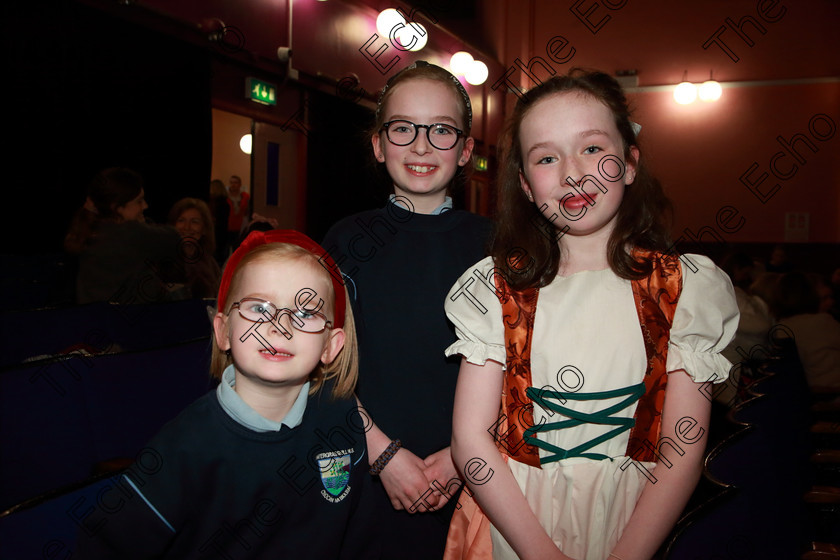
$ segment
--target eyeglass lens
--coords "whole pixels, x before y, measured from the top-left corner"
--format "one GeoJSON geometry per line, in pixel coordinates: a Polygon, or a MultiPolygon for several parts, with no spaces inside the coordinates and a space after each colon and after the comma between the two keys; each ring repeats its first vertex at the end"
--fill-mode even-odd
{"type": "Polygon", "coordinates": [[[459,138],[460,132],[455,127],[442,123],[434,123],[430,125],[421,125],[415,124],[409,121],[397,120],[386,123],[386,134],[390,142],[399,146],[405,146],[411,144],[415,139],[420,128],[425,129],[427,139],[432,146],[438,149],[447,150],[455,146],[459,138]]]}
{"type": "Polygon", "coordinates": [[[291,324],[294,329],[302,332],[315,333],[323,331],[327,322],[326,317],[320,313],[299,309],[279,308],[271,302],[253,299],[244,299],[239,302],[239,313],[245,319],[252,322],[271,322],[285,314],[289,315],[291,324]]]}

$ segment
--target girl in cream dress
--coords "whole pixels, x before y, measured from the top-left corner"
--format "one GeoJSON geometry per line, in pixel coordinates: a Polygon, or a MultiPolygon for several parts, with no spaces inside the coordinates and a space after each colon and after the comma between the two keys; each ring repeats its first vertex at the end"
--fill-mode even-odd
{"type": "Polygon", "coordinates": [[[452,454],[478,505],[465,499],[451,524],[446,558],[625,560],[650,558],[673,527],[699,478],[705,448],[712,391],[707,384],[725,381],[731,364],[719,354],[734,335],[738,322],[738,312],[730,279],[706,257],[670,252],[662,216],[668,204],[659,185],[643,168],[623,94],[613,79],[603,73],[576,73],[547,81],[521,97],[514,111],[502,170],[498,232],[488,257],[465,272],[449,293],[445,306],[460,338],[446,352],[463,356],[455,402],[452,454]]]}

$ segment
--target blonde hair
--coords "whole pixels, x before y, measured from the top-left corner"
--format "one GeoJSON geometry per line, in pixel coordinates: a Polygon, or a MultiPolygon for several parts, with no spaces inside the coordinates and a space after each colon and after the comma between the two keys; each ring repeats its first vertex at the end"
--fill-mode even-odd
{"type": "MultiPolygon", "coordinates": [[[[345,313],[343,329],[345,336],[344,345],[332,362],[328,364],[320,363],[310,375],[310,395],[316,394],[327,380],[335,379],[332,391],[332,398],[348,398],[353,395],[358,375],[358,349],[356,332],[351,305],[345,305],[345,313]]],[[[251,263],[263,260],[274,259],[290,261],[307,261],[321,272],[331,288],[327,298],[330,307],[335,310],[335,295],[329,271],[322,265],[314,254],[299,246],[287,243],[268,243],[255,248],[242,258],[234,272],[228,293],[235,293],[244,270],[251,263]]],[[[224,370],[233,363],[232,357],[221,349],[213,335],[210,375],[220,379],[224,370]]],[[[350,300],[345,288],[345,302],[350,300]]],[[[228,306],[232,303],[228,297],[228,306]]]]}

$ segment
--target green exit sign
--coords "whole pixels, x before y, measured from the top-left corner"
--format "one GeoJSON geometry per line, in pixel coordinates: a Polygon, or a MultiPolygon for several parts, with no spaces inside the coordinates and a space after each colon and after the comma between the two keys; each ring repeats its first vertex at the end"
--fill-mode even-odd
{"type": "Polygon", "coordinates": [[[273,84],[259,80],[255,78],[250,77],[246,79],[246,97],[254,101],[262,104],[275,106],[277,102],[276,93],[276,86],[273,84]]]}
{"type": "Polygon", "coordinates": [[[474,164],[475,170],[480,171],[488,171],[488,161],[487,157],[475,156],[474,160],[474,164]]]}

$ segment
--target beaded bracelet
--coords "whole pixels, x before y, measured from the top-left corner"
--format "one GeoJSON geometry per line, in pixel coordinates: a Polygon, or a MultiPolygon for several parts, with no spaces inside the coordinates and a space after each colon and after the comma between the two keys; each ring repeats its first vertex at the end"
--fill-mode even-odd
{"type": "Polygon", "coordinates": [[[391,442],[375,461],[368,472],[374,476],[379,475],[388,463],[402,446],[401,441],[397,439],[391,442]]]}

